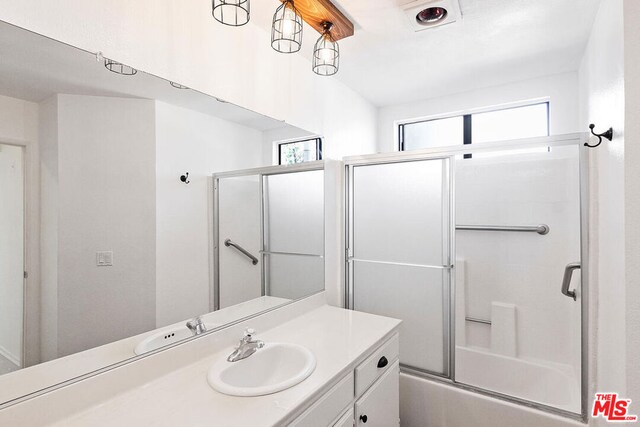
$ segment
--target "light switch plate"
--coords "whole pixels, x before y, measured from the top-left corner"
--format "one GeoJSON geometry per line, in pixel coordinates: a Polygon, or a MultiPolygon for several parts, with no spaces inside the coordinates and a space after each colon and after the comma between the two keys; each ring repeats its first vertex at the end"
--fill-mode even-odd
{"type": "Polygon", "coordinates": [[[113,266],[113,252],[111,251],[99,251],[97,252],[96,253],[96,265],[99,266],[113,266]]]}

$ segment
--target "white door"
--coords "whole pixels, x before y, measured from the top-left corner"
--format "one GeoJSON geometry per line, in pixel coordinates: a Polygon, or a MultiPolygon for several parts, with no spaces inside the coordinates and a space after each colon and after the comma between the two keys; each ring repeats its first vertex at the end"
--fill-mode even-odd
{"type": "Polygon", "coordinates": [[[397,361],[356,403],[356,426],[361,427],[388,427],[399,426],[399,364],[397,361]]]}
{"type": "Polygon", "coordinates": [[[23,148],[0,144],[0,375],[22,368],[23,350],[24,255],[24,183],[23,148]]]}

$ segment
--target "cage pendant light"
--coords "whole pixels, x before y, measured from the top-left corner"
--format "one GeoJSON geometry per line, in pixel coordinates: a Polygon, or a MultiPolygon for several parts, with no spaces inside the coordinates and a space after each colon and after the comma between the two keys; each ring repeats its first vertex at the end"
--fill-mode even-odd
{"type": "Polygon", "coordinates": [[[339,69],[339,60],[340,56],[338,43],[331,34],[332,23],[328,22],[324,22],[323,25],[324,30],[323,33],[316,43],[314,48],[313,59],[313,72],[322,76],[331,76],[337,73],[339,69]]]}
{"type": "Polygon", "coordinates": [[[221,23],[230,26],[241,26],[247,24],[250,19],[250,0],[212,0],[212,13],[214,18],[221,23]]]}
{"type": "Polygon", "coordinates": [[[137,74],[137,70],[127,65],[105,58],[104,63],[105,68],[114,73],[127,76],[133,76],[137,74]]]}
{"type": "Polygon", "coordinates": [[[303,23],[301,16],[295,7],[293,0],[286,0],[283,4],[279,6],[274,15],[272,25],[272,30],[271,45],[273,49],[281,53],[294,53],[299,51],[302,45],[303,23]]]}

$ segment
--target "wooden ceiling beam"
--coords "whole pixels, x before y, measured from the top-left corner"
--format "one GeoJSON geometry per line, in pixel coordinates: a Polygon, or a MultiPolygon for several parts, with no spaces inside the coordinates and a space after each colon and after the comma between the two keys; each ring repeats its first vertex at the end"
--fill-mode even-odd
{"type": "MultiPolygon", "coordinates": [[[[335,40],[340,40],[354,35],[354,24],[329,0],[294,0],[294,4],[304,21],[321,34],[323,31],[323,21],[331,22],[333,26],[331,33],[335,40]]],[[[284,3],[285,0],[280,1],[284,3]]]]}

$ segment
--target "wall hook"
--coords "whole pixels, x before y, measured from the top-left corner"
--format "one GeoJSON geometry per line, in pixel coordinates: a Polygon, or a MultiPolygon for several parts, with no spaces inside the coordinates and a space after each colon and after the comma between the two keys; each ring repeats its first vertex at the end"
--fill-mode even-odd
{"type": "Polygon", "coordinates": [[[180,181],[186,184],[188,184],[191,182],[187,179],[189,178],[189,174],[187,171],[187,173],[183,175],[180,177],[180,181]]]}
{"type": "Polygon", "coordinates": [[[591,131],[592,135],[598,137],[598,143],[594,145],[590,145],[589,143],[585,143],[584,145],[590,148],[594,148],[599,146],[602,142],[603,137],[609,140],[610,141],[612,141],[613,137],[613,128],[609,128],[606,132],[600,134],[596,134],[594,131],[595,125],[590,123],[589,127],[591,131]]]}

